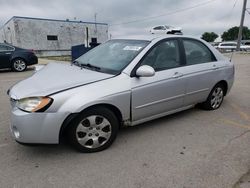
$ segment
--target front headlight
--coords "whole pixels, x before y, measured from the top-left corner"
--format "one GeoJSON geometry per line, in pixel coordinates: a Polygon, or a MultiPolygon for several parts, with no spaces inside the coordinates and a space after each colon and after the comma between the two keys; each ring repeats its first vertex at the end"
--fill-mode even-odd
{"type": "Polygon", "coordinates": [[[46,97],[31,97],[27,98],[24,98],[16,101],[16,107],[20,109],[27,112],[42,112],[44,111],[52,104],[53,100],[52,98],[46,97]]]}

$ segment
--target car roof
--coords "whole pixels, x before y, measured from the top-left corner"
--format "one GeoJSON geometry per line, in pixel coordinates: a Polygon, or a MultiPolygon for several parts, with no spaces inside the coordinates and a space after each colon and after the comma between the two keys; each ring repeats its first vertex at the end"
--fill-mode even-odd
{"type": "Polygon", "coordinates": [[[112,39],[119,39],[136,40],[141,40],[152,41],[156,39],[160,40],[170,38],[184,38],[199,39],[197,38],[192,36],[180,35],[174,35],[170,34],[166,35],[149,34],[147,35],[138,35],[124,36],[116,37],[112,39]]]}

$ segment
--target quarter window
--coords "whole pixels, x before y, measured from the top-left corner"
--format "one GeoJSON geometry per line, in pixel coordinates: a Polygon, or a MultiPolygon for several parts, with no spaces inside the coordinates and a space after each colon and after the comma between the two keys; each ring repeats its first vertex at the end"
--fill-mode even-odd
{"type": "Polygon", "coordinates": [[[14,49],[15,48],[5,45],[0,45],[0,51],[13,51],[14,49]]]}
{"type": "Polygon", "coordinates": [[[211,62],[215,61],[215,59],[212,53],[205,45],[198,41],[192,40],[185,40],[184,38],[183,42],[185,50],[186,60],[187,65],[190,65],[204,63],[211,62]]]}
{"type": "Polygon", "coordinates": [[[159,44],[155,47],[147,54],[143,60],[142,59],[141,65],[148,65],[152,67],[157,71],[173,68],[178,67],[181,65],[180,59],[180,55],[179,51],[178,42],[177,40],[169,40],[159,44]]]}

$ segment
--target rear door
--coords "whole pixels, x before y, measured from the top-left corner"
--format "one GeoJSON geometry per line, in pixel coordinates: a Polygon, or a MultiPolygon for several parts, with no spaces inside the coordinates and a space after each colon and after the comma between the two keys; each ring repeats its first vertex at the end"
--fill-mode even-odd
{"type": "Polygon", "coordinates": [[[14,48],[8,45],[2,44],[0,44],[0,68],[10,68],[11,66],[11,57],[14,50],[14,48]]]}
{"type": "Polygon", "coordinates": [[[168,39],[170,40],[163,41],[159,43],[148,52],[141,61],[139,65],[148,65],[154,68],[156,72],[154,76],[150,77],[131,77],[132,95],[132,121],[138,121],[147,118],[158,116],[165,113],[182,107],[185,91],[185,86],[186,80],[182,76],[182,66],[183,60],[180,52],[179,43],[178,39],[168,39]]]}
{"type": "Polygon", "coordinates": [[[186,60],[185,73],[185,77],[187,82],[186,89],[186,94],[184,100],[184,104],[185,106],[205,101],[214,85],[216,84],[217,78],[224,65],[224,63],[216,60],[215,56],[212,53],[207,46],[200,41],[193,39],[187,39],[183,38],[183,45],[185,53],[186,60]]]}

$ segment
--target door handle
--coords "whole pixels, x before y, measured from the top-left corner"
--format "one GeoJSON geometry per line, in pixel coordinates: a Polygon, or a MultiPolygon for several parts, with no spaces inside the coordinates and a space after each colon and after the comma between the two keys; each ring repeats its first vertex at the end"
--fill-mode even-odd
{"type": "Polygon", "coordinates": [[[183,76],[183,74],[178,72],[175,72],[173,76],[171,77],[174,78],[178,78],[183,76]]]}
{"type": "Polygon", "coordinates": [[[12,54],[9,52],[4,53],[7,55],[12,54]]]}

